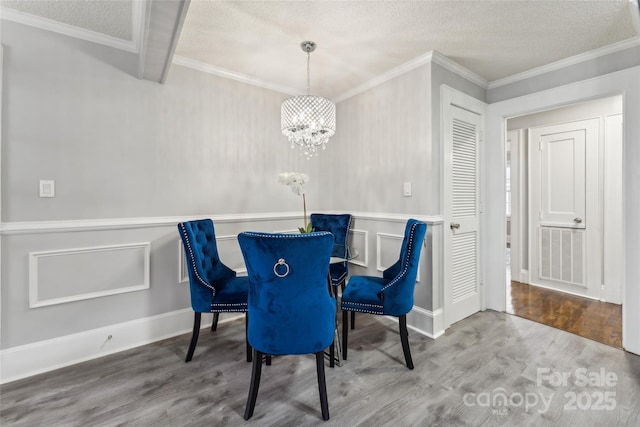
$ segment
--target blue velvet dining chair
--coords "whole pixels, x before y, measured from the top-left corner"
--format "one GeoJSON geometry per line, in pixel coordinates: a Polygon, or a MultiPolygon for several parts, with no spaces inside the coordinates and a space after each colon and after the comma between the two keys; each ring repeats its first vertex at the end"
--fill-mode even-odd
{"type": "MultiPolygon", "coordinates": [[[[179,223],[177,227],[183,244],[188,271],[191,301],[194,317],[193,331],[185,362],[191,361],[198,341],[202,313],[213,313],[212,331],[216,330],[220,312],[236,312],[247,313],[248,277],[236,277],[236,272],[222,263],[218,254],[213,221],[210,218],[179,223]]],[[[247,361],[251,362],[252,353],[247,340],[246,348],[247,361]]]]}
{"type": "Polygon", "coordinates": [[[400,337],[406,364],[409,369],[414,368],[410,352],[406,322],[406,314],[410,312],[413,306],[415,286],[421,250],[427,228],[427,224],[411,218],[406,225],[399,260],[383,272],[383,277],[369,276],[351,276],[342,297],[341,306],[343,313],[343,346],[342,351],[343,359],[347,360],[348,326],[348,312],[357,312],[398,317],[400,337]]]}
{"type": "MultiPolygon", "coordinates": [[[[332,252],[332,257],[341,258],[346,260],[342,262],[331,263],[329,270],[330,274],[330,278],[334,296],[338,297],[338,285],[344,292],[348,275],[348,259],[350,258],[349,237],[349,231],[351,227],[352,215],[348,214],[324,214],[312,213],[310,216],[312,227],[315,231],[327,231],[333,233],[335,240],[332,252]]],[[[351,312],[351,329],[355,329],[355,312],[351,312]]]]}
{"type": "MultiPolygon", "coordinates": [[[[312,213],[310,216],[312,227],[314,231],[327,231],[333,234],[335,239],[332,251],[332,257],[344,258],[345,262],[332,263],[329,270],[331,279],[331,283],[334,287],[341,286],[344,291],[348,274],[348,261],[346,261],[349,257],[348,235],[351,225],[352,215],[348,214],[322,214],[312,213]]],[[[338,295],[336,290],[333,295],[338,295]]]]}
{"type": "Polygon", "coordinates": [[[329,232],[316,232],[300,234],[275,234],[252,232],[244,232],[237,235],[248,273],[249,281],[248,310],[248,340],[254,351],[251,380],[244,418],[248,420],[253,414],[259,389],[263,356],[315,354],[318,385],[323,420],[329,420],[329,413],[324,368],[324,350],[333,345],[335,325],[336,303],[327,286],[329,262],[334,239],[329,232]]]}

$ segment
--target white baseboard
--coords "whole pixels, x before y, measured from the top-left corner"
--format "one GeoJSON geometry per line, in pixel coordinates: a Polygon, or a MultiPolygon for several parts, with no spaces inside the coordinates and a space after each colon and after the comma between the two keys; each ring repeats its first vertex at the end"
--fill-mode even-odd
{"type": "Polygon", "coordinates": [[[444,323],[442,308],[433,312],[419,307],[414,306],[411,312],[407,316],[407,324],[408,328],[417,332],[430,338],[435,339],[444,334],[443,322],[444,323]]]}
{"type": "MultiPolygon", "coordinates": [[[[118,324],[52,339],[6,349],[0,352],[0,384],[3,384],[85,361],[119,352],[164,339],[191,332],[193,325],[193,312],[190,308],[118,324]]],[[[240,315],[221,316],[220,324],[236,318],[240,315]]],[[[211,317],[205,315],[201,327],[211,326],[211,317]]]]}

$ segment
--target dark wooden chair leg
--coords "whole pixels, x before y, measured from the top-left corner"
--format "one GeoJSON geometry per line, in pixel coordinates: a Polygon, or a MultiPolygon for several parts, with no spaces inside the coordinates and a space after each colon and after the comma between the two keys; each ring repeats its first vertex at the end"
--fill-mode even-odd
{"type": "Polygon", "coordinates": [[[253,414],[256,402],[259,387],[260,383],[262,363],[262,353],[254,348],[252,371],[250,386],[248,397],[245,409],[244,418],[246,420],[250,419],[253,414]]]}
{"type": "Polygon", "coordinates": [[[213,313],[213,319],[211,327],[211,331],[216,331],[217,329],[218,322],[220,313],[215,312],[217,313],[213,313]]]}
{"type": "Polygon", "coordinates": [[[327,421],[330,418],[328,404],[324,366],[324,351],[315,353],[316,357],[317,375],[322,415],[323,420],[327,421]]]}
{"type": "Polygon", "coordinates": [[[355,329],[355,313],[353,310],[351,313],[351,328],[352,330],[355,329]]]}
{"type": "Polygon", "coordinates": [[[246,356],[247,362],[252,362],[252,348],[249,343],[248,336],[248,313],[249,312],[245,313],[245,332],[246,352],[246,356]]]}
{"type": "Polygon", "coordinates": [[[201,320],[201,313],[197,312],[194,312],[194,322],[191,340],[186,357],[185,362],[186,363],[191,361],[193,356],[198,339],[199,335],[201,320]]]}
{"type": "Polygon", "coordinates": [[[335,366],[335,340],[331,343],[329,351],[329,357],[330,359],[329,366],[332,368],[336,367],[335,366]]]}
{"type": "Polygon", "coordinates": [[[348,313],[350,312],[343,310],[342,314],[343,320],[342,318],[343,339],[342,352],[342,356],[343,360],[347,360],[347,353],[348,331],[348,313]]]}
{"type": "Polygon", "coordinates": [[[413,364],[409,346],[408,337],[408,332],[406,322],[406,315],[399,316],[399,324],[400,336],[404,355],[407,367],[412,370],[415,368],[413,364]]]}

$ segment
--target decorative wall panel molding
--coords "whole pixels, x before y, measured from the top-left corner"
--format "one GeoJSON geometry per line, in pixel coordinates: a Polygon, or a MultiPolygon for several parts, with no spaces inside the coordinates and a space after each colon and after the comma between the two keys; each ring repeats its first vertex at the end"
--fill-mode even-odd
{"type": "Polygon", "coordinates": [[[188,274],[188,270],[186,266],[186,255],[184,251],[184,247],[182,242],[179,237],[177,241],[178,245],[178,283],[187,283],[189,280],[188,274]]]}
{"type": "Polygon", "coordinates": [[[150,266],[150,242],[45,251],[29,253],[29,307],[34,308],[141,290],[149,288],[150,266]]]}
{"type": "MultiPolygon", "coordinates": [[[[223,236],[216,236],[216,240],[219,254],[223,263],[233,270],[235,270],[238,275],[246,275],[246,269],[244,266],[244,260],[237,241],[237,236],[233,235],[225,235],[223,236]]],[[[182,241],[178,238],[178,283],[187,283],[189,279],[188,276],[188,270],[186,264],[186,257],[182,241]]]]}
{"type": "MultiPolygon", "coordinates": [[[[393,265],[398,259],[400,252],[402,241],[405,235],[401,235],[382,233],[377,233],[377,242],[376,246],[377,252],[377,270],[381,272],[393,265]]],[[[419,262],[417,271],[416,282],[420,282],[420,264],[419,262]]],[[[420,259],[423,258],[422,252],[420,259]]]]}
{"type": "Polygon", "coordinates": [[[348,262],[352,264],[357,265],[364,267],[368,267],[368,231],[364,230],[352,229],[348,232],[350,233],[349,240],[351,249],[358,251],[358,256],[348,262]]]}

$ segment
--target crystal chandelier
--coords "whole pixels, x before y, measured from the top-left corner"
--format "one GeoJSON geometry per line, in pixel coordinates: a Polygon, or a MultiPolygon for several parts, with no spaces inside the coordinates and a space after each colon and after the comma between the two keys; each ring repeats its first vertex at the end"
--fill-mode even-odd
{"type": "Polygon", "coordinates": [[[284,101],[281,108],[281,125],[282,133],[289,138],[292,148],[298,146],[308,159],[317,153],[318,146],[325,149],[329,138],[335,134],[335,104],[326,98],[310,95],[310,53],[315,50],[316,44],[311,41],[305,41],[300,44],[303,51],[307,53],[307,95],[295,96],[284,101]]]}

